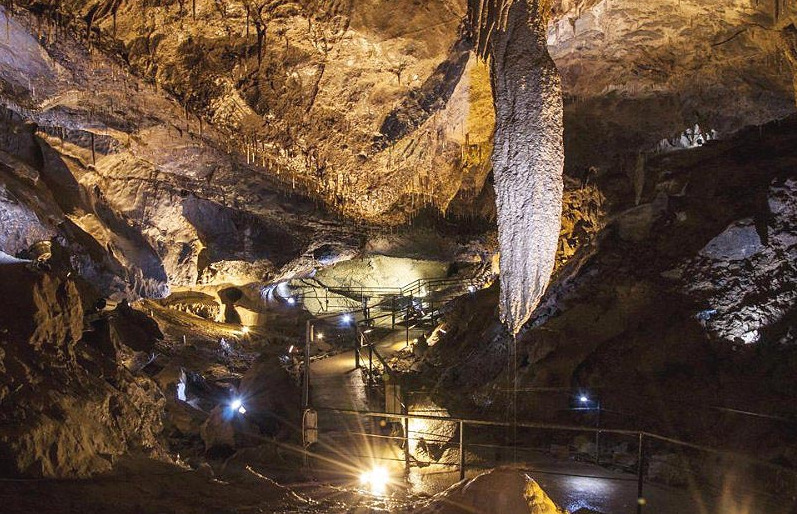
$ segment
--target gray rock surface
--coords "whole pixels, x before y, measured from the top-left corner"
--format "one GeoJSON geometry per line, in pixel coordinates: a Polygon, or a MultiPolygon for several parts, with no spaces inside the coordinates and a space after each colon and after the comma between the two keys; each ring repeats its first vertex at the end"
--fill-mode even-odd
{"type": "Polygon", "coordinates": [[[752,219],[745,219],[734,223],[728,227],[720,234],[709,242],[700,252],[701,256],[708,257],[717,260],[734,261],[746,259],[758,253],[763,247],[761,240],[752,219]]]}
{"type": "Polygon", "coordinates": [[[530,316],[545,291],[554,265],[561,223],[564,157],[561,82],[556,66],[548,53],[546,42],[546,24],[550,5],[548,1],[524,0],[503,2],[488,2],[489,7],[480,13],[482,37],[487,39],[493,81],[496,122],[492,159],[495,182],[500,258],[501,298],[499,304],[501,320],[513,334],[517,333],[530,316]]]}

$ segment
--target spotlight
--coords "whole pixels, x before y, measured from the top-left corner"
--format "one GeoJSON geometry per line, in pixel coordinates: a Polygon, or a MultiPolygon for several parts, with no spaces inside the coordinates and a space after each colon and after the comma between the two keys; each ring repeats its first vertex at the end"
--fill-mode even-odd
{"type": "Polygon", "coordinates": [[[470,285],[469,287],[468,285],[468,290],[470,293],[474,293],[476,291],[476,287],[474,285],[470,285]]]}
{"type": "Polygon", "coordinates": [[[380,466],[376,466],[370,470],[363,472],[360,476],[360,482],[362,486],[367,486],[372,494],[380,496],[385,494],[387,486],[390,480],[389,474],[386,468],[380,466]]]}
{"type": "Polygon", "coordinates": [[[578,399],[583,403],[586,403],[590,400],[589,399],[587,396],[583,395],[578,399]]]}
{"type": "Polygon", "coordinates": [[[295,298],[291,297],[290,296],[287,300],[287,301],[289,305],[294,305],[296,302],[295,298]]]}
{"type": "Polygon", "coordinates": [[[233,411],[237,411],[239,413],[243,415],[247,412],[240,399],[234,399],[230,405],[230,407],[233,411]]]}
{"type": "Polygon", "coordinates": [[[316,335],[317,339],[322,339],[324,338],[324,334],[322,332],[318,332],[316,335]]]}
{"type": "Polygon", "coordinates": [[[352,322],[353,318],[350,314],[344,314],[341,318],[342,322],[347,324],[352,322]]]}
{"type": "Polygon", "coordinates": [[[246,326],[242,326],[241,330],[242,334],[246,335],[247,334],[250,332],[250,327],[246,326]]]}

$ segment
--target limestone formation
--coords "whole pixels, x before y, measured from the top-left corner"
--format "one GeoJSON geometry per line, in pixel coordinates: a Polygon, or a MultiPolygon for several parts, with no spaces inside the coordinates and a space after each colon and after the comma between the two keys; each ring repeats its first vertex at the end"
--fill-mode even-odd
{"type": "MultiPolygon", "coordinates": [[[[130,353],[121,341],[122,324],[115,324],[113,336],[106,327],[96,327],[92,338],[83,338],[83,315],[82,302],[74,282],[53,275],[34,272],[19,264],[1,264],[0,298],[15,298],[15,308],[0,309],[0,341],[3,351],[0,355],[0,459],[3,475],[45,477],[83,477],[110,470],[116,457],[132,451],[155,456],[164,454],[160,439],[163,398],[155,383],[124,368],[119,361],[121,352],[130,353]]],[[[145,342],[140,333],[136,337],[138,343],[145,342]]],[[[137,330],[143,329],[139,320],[137,330]]]]}
{"type": "Polygon", "coordinates": [[[484,38],[491,65],[496,121],[492,159],[497,203],[501,280],[500,317],[511,333],[516,334],[529,318],[546,288],[553,270],[561,222],[564,155],[561,85],[557,68],[547,51],[546,30],[550,4],[540,0],[509,0],[495,3],[478,13],[480,36],[484,38]]]}

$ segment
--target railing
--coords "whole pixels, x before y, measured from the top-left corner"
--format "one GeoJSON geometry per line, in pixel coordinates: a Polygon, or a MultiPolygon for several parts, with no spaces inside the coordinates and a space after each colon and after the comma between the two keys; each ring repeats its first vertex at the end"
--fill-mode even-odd
{"type": "Polygon", "coordinates": [[[312,300],[318,304],[320,313],[351,311],[359,308],[376,310],[380,309],[392,312],[402,308],[407,299],[423,299],[429,297],[423,302],[440,304],[466,292],[475,290],[475,283],[472,279],[454,278],[418,279],[402,287],[330,286],[315,278],[291,280],[292,287],[302,289],[302,295],[305,301],[312,300]]]}
{"type": "MultiPolygon", "coordinates": [[[[624,469],[625,475],[586,477],[601,480],[636,481],[636,513],[645,512],[645,484],[656,481],[652,462],[662,455],[677,455],[681,460],[671,464],[671,474],[681,477],[682,481],[701,494],[721,495],[729,493],[725,483],[711,483],[709,476],[715,474],[727,480],[735,479],[733,493],[766,502],[775,495],[781,507],[795,501],[797,493],[797,470],[792,469],[745,455],[691,443],[645,431],[612,429],[544,423],[524,422],[517,423],[404,413],[354,411],[341,409],[319,408],[318,412],[352,416],[359,420],[375,418],[402,422],[404,433],[400,436],[366,433],[351,434],[365,439],[396,443],[404,447],[404,466],[407,473],[413,465],[438,465],[458,471],[458,480],[465,479],[468,469],[485,469],[511,463],[522,464],[541,448],[521,445],[517,442],[535,440],[530,434],[546,432],[550,434],[542,440],[559,440],[567,438],[566,434],[591,434],[624,439],[635,449],[632,459],[617,467],[624,469]],[[410,441],[434,435],[419,431],[409,432],[409,420],[452,423],[457,427],[445,446],[459,450],[456,462],[420,461],[408,451],[410,441]],[[509,428],[513,431],[509,444],[499,444],[509,428]]],[[[585,477],[581,474],[558,470],[557,475],[585,477]]]]}

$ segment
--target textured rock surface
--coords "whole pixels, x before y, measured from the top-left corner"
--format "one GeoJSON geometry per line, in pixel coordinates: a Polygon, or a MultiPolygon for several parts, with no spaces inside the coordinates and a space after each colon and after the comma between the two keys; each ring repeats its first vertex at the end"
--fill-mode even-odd
{"type": "Polygon", "coordinates": [[[479,22],[480,37],[485,38],[491,66],[496,114],[496,125],[492,159],[497,205],[501,279],[500,317],[514,335],[528,319],[546,288],[554,265],[561,223],[564,153],[562,138],[562,106],[560,78],[555,64],[548,54],[545,37],[546,24],[550,7],[547,1],[524,1],[488,2],[488,7],[470,16],[479,22]]]}
{"type": "Polygon", "coordinates": [[[163,452],[159,438],[163,405],[162,395],[152,381],[132,374],[120,365],[118,352],[126,351],[118,339],[105,338],[100,333],[90,341],[82,339],[83,327],[82,303],[73,282],[51,275],[31,272],[22,265],[1,265],[0,297],[6,300],[0,312],[2,351],[0,355],[0,459],[3,475],[46,477],[81,477],[108,470],[117,456],[131,452],[141,452],[159,456],[163,452]],[[6,302],[13,298],[13,307],[6,302]]]}
{"type": "MultiPolygon", "coordinates": [[[[87,0],[50,4],[18,2],[2,11],[8,17],[6,42],[0,50],[1,93],[13,139],[2,138],[3,149],[29,169],[13,166],[19,176],[41,177],[35,196],[52,195],[58,207],[41,209],[20,197],[30,234],[2,235],[11,253],[42,234],[60,234],[69,244],[74,268],[108,293],[161,296],[172,286],[259,281],[308,270],[314,263],[305,257],[326,244],[335,242],[344,256],[361,249],[361,235],[323,213],[324,209],[391,226],[435,210],[468,220],[495,220],[495,199],[490,178],[494,115],[488,67],[475,58],[465,18],[465,0],[362,2],[315,1],[217,4],[208,0],[159,4],[137,1],[114,5],[87,0]],[[18,145],[22,133],[29,133],[34,144],[18,145]],[[313,203],[284,195],[311,195],[313,203]]],[[[639,149],[653,149],[663,138],[675,138],[696,124],[723,137],[744,125],[782,116],[794,111],[793,73],[797,44],[792,3],[668,0],[655,5],[627,0],[553,1],[553,15],[547,29],[547,45],[564,78],[567,171],[578,178],[636,161],[639,149]]],[[[482,233],[492,227],[474,224],[482,233]]]]}
{"type": "MultiPolygon", "coordinates": [[[[745,449],[762,457],[794,464],[796,443],[789,425],[720,412],[721,408],[745,410],[789,419],[796,414],[791,401],[795,363],[795,269],[794,200],[797,124],[792,118],[696,149],[650,158],[645,167],[645,186],[636,206],[633,179],[620,171],[596,178],[596,188],[607,196],[602,205],[611,221],[591,243],[583,245],[557,272],[556,279],[518,339],[518,385],[530,393],[519,395],[519,416],[562,422],[585,422],[568,416],[568,395],[534,394],[534,388],[583,388],[600,392],[604,408],[637,413],[633,419],[615,418],[617,425],[649,426],[652,430],[731,449],[745,449]],[[632,238],[624,237],[624,215],[656,202],[664,194],[667,198],[649,228],[632,238]],[[730,227],[743,228],[742,259],[734,247],[714,257],[702,255],[703,249],[730,227]],[[747,239],[757,240],[757,252],[748,251],[747,239]]],[[[514,372],[506,362],[512,340],[496,319],[498,292],[491,288],[465,301],[446,318],[447,333],[431,349],[426,361],[438,367],[438,402],[454,413],[461,407],[504,417],[509,396],[505,392],[514,372]]]]}
{"type": "Polygon", "coordinates": [[[482,474],[453,486],[446,491],[435,496],[429,506],[417,510],[416,512],[427,514],[436,513],[486,512],[500,512],[510,514],[565,514],[566,511],[556,505],[529,474],[519,469],[497,469],[482,474]]]}
{"type": "Polygon", "coordinates": [[[761,124],[794,112],[794,63],[796,6],[789,1],[661,0],[654,2],[631,0],[562,0],[557,3],[548,34],[549,49],[562,75],[566,97],[565,142],[569,169],[614,165],[624,152],[653,148],[660,140],[675,138],[697,123],[706,133],[715,130],[723,138],[745,126],[761,124]]]}

